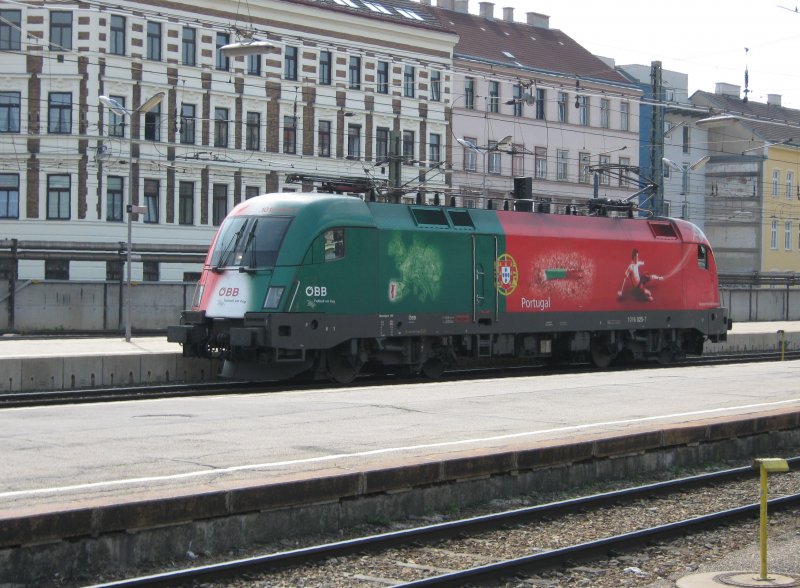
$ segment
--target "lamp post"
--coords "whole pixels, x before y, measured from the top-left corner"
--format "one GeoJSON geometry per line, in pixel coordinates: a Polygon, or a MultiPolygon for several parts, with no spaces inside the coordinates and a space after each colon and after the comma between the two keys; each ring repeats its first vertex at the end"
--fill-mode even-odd
{"type": "MultiPolygon", "coordinates": [[[[131,342],[131,284],[132,262],[132,217],[134,213],[146,212],[146,208],[133,205],[134,198],[133,177],[133,146],[135,142],[132,132],[132,124],[130,124],[128,135],[129,163],[128,194],[128,202],[126,206],[127,218],[126,276],[126,291],[125,302],[126,306],[125,325],[125,342],[131,342]]],[[[158,92],[137,108],[131,111],[115,100],[106,96],[99,96],[100,103],[119,116],[127,116],[130,122],[134,114],[148,112],[161,102],[165,94],[164,92],[158,92]]]]}

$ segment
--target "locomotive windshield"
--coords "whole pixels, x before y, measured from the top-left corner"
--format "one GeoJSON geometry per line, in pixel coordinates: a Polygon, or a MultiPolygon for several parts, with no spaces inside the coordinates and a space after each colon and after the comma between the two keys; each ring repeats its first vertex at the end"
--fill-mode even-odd
{"type": "Polygon", "coordinates": [[[229,267],[270,267],[275,265],[281,243],[291,220],[287,217],[263,217],[236,216],[226,219],[221,228],[209,263],[216,268],[229,267]]]}

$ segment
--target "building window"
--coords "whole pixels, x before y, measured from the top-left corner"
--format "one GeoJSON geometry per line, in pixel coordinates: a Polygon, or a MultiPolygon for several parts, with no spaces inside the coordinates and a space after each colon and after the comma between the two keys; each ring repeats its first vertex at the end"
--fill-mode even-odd
{"type": "Polygon", "coordinates": [[[296,154],[297,125],[297,121],[296,117],[290,116],[284,116],[283,148],[283,152],[287,154],[296,154]]]}
{"type": "Polygon", "coordinates": [[[437,70],[432,70],[431,72],[430,85],[430,101],[441,101],[441,72],[437,70]]]}
{"type": "Polygon", "coordinates": [[[792,225],[791,221],[785,221],[784,249],[788,251],[792,249],[792,225]]]}
{"type": "Polygon", "coordinates": [[[72,105],[71,100],[72,93],[54,92],[50,92],[48,98],[48,132],[52,134],[71,134],[71,109],[72,105]]]}
{"type": "MultiPolygon", "coordinates": [[[[477,153],[475,150],[465,147],[464,150],[464,170],[473,172],[477,171],[477,153]]],[[[463,142],[473,145],[477,145],[477,139],[472,137],[465,137],[463,142]]]]}
{"type": "Polygon", "coordinates": [[[689,165],[685,163],[682,166],[682,176],[681,195],[689,193],[689,165]]]}
{"type": "MultiPolygon", "coordinates": [[[[619,187],[626,187],[630,185],[629,177],[627,172],[630,167],[630,158],[626,157],[620,157],[619,160],[620,167],[619,180],[619,187]]],[[[684,218],[689,218],[685,216],[684,218]]]]}
{"type": "Polygon", "coordinates": [[[21,99],[20,92],[0,92],[0,132],[5,133],[16,133],[20,132],[20,101],[21,99]]]}
{"type": "Polygon", "coordinates": [[[194,201],[194,182],[182,181],[179,184],[179,209],[178,222],[182,225],[193,225],[194,201]]]}
{"type": "Polygon", "coordinates": [[[517,152],[520,146],[515,146],[516,148],[512,156],[512,176],[517,177],[523,176],[525,172],[524,167],[524,156],[521,152],[517,152]]]}
{"type": "Polygon", "coordinates": [[[610,101],[607,99],[601,99],[600,104],[600,114],[601,118],[600,125],[603,128],[609,128],[610,101]]]}
{"type": "Polygon", "coordinates": [[[389,134],[390,132],[388,127],[378,127],[376,130],[376,163],[384,163],[389,161],[389,134]]]}
{"type": "Polygon", "coordinates": [[[290,46],[286,46],[284,52],[284,79],[289,80],[297,80],[298,72],[298,51],[297,47],[290,46]]]}
{"type": "Polygon", "coordinates": [[[123,222],[124,180],[121,176],[108,176],[107,181],[107,200],[106,221],[123,222]]]}
{"type": "Polygon", "coordinates": [[[318,124],[318,155],[321,157],[331,157],[331,121],[320,120],[318,124]]]}
{"type": "Polygon", "coordinates": [[[779,194],[780,170],[774,168],[772,175],[772,198],[778,198],[779,194]]]}
{"type": "Polygon", "coordinates": [[[620,129],[624,131],[628,131],[630,127],[629,119],[630,105],[628,102],[620,102],[620,129]]]}
{"type": "Polygon", "coordinates": [[[770,246],[772,250],[777,250],[777,229],[778,221],[773,219],[771,222],[770,246]]]}
{"type": "Polygon", "coordinates": [[[45,262],[45,280],[69,280],[69,260],[65,259],[47,259],[45,262]]]}
{"type": "Polygon", "coordinates": [[[195,120],[196,106],[191,104],[181,104],[180,129],[180,142],[183,144],[194,144],[196,139],[195,126],[195,120]]]}
{"type": "Polygon", "coordinates": [[[437,163],[441,161],[441,154],[440,150],[441,146],[441,136],[438,134],[430,134],[429,151],[428,155],[428,159],[430,162],[437,163]]]}
{"type": "Polygon", "coordinates": [[[519,84],[515,84],[513,87],[513,116],[518,117],[523,116],[523,87],[519,84]]]}
{"type": "Polygon", "coordinates": [[[489,104],[488,106],[489,112],[495,113],[499,112],[499,81],[489,81],[489,104]]]}
{"type": "Polygon", "coordinates": [[[415,159],[414,155],[415,151],[415,135],[414,131],[408,130],[404,130],[402,136],[402,152],[404,163],[409,164],[415,159]]]}
{"type": "Polygon", "coordinates": [[[330,85],[332,82],[332,53],[329,51],[321,51],[319,57],[319,85],[330,85]]]}
{"type": "Polygon", "coordinates": [[[377,85],[376,89],[377,93],[388,94],[389,90],[389,63],[385,61],[378,61],[377,68],[377,85]]]}
{"type": "Polygon", "coordinates": [[[578,96],[579,119],[580,125],[585,126],[590,126],[590,100],[588,96],[578,96]]]}
{"type": "Polygon", "coordinates": [[[467,77],[465,80],[464,92],[465,96],[465,108],[471,109],[475,109],[475,82],[474,78],[467,77]]]}
{"type": "Polygon", "coordinates": [[[248,112],[246,122],[246,149],[249,150],[256,151],[260,150],[260,113],[256,112],[248,112]]]}
{"type": "Polygon", "coordinates": [[[144,223],[157,224],[159,221],[159,181],[154,179],[144,179],[144,204],[147,210],[144,217],[144,223]]]}
{"type": "Polygon", "coordinates": [[[564,92],[558,92],[558,121],[564,123],[568,123],[569,101],[569,97],[568,93],[564,92]]]}
{"type": "Polygon", "coordinates": [[[349,60],[349,89],[361,89],[361,58],[357,56],[351,56],[349,60]]]}
{"type": "Polygon", "coordinates": [[[541,88],[536,88],[536,120],[545,120],[546,116],[545,108],[546,100],[546,94],[545,89],[541,88]]]}
{"type": "Polygon", "coordinates": [[[216,69],[222,71],[229,71],[230,65],[230,59],[219,49],[222,47],[230,43],[230,37],[229,33],[224,33],[218,32],[216,35],[216,69]]]}
{"type": "Polygon", "coordinates": [[[159,262],[153,261],[143,261],[143,282],[159,282],[159,262]]]}
{"type": "Polygon", "coordinates": [[[161,35],[161,23],[147,21],[147,60],[161,61],[161,46],[162,42],[161,35]]]}
{"type": "Polygon", "coordinates": [[[214,147],[228,147],[228,131],[229,127],[228,116],[229,112],[227,108],[215,108],[215,122],[214,147]]]}
{"type": "Polygon", "coordinates": [[[786,199],[790,201],[793,197],[793,171],[786,171],[786,199]]]}
{"type": "Polygon", "coordinates": [[[348,125],[348,146],[347,157],[351,159],[359,159],[361,155],[361,125],[350,124],[352,125],[348,125]]]}
{"type": "Polygon", "coordinates": [[[116,15],[111,15],[110,20],[110,24],[109,53],[117,55],[124,55],[126,50],[126,45],[125,41],[126,35],[126,19],[124,16],[116,15]]]}
{"type": "Polygon", "coordinates": [[[21,10],[0,9],[0,51],[21,51],[21,10]]]}
{"type": "Polygon", "coordinates": [[[547,147],[535,147],[534,151],[535,161],[535,177],[538,179],[547,179],[547,147]]]}
{"type": "MultiPolygon", "coordinates": [[[[113,110],[109,109],[108,135],[110,137],[125,137],[125,114],[116,114],[113,110]]],[[[124,107],[125,105],[125,97],[121,96],[110,96],[111,99],[117,102],[124,107]]]]}
{"type": "Polygon", "coordinates": [[[247,58],[247,72],[249,75],[260,76],[261,74],[261,67],[262,61],[261,56],[256,54],[257,55],[249,55],[247,58]]]}
{"type": "Polygon", "coordinates": [[[580,152],[579,155],[579,166],[578,175],[580,183],[589,183],[591,174],[589,169],[590,163],[590,154],[587,152],[580,152]]]}
{"type": "Polygon", "coordinates": [[[249,199],[259,195],[260,193],[260,186],[245,186],[245,199],[249,199]]]}
{"type": "Polygon", "coordinates": [[[599,155],[599,166],[600,170],[599,175],[599,183],[602,185],[610,185],[610,155],[599,155]]]}
{"type": "Polygon", "coordinates": [[[161,105],[158,104],[145,114],[145,128],[144,130],[145,140],[156,141],[160,141],[160,132],[161,124],[160,117],[161,105]]]}
{"type": "Polygon", "coordinates": [[[408,97],[412,98],[415,97],[415,87],[416,83],[415,76],[415,67],[408,65],[406,65],[404,69],[404,83],[403,85],[404,97],[408,97]]]}
{"type": "Polygon", "coordinates": [[[0,176],[0,218],[7,219],[14,219],[19,218],[19,174],[8,174],[2,173],[0,176]]]}
{"type": "Polygon", "coordinates": [[[568,158],[569,154],[568,150],[557,150],[557,180],[564,181],[568,181],[568,158]]]}
{"type": "Polygon", "coordinates": [[[228,209],[228,186],[225,184],[214,184],[213,187],[213,214],[212,214],[214,226],[219,226],[227,215],[228,209]]]}
{"type": "Polygon", "coordinates": [[[687,126],[683,126],[682,129],[683,133],[682,138],[682,152],[688,154],[690,150],[690,128],[687,126]]]}
{"type": "Polygon", "coordinates": [[[489,141],[488,147],[489,151],[488,162],[488,173],[495,174],[501,174],[501,153],[496,149],[497,145],[497,141],[489,141]]]}
{"type": "Polygon", "coordinates": [[[47,184],[48,188],[47,197],[47,220],[69,220],[71,215],[71,206],[70,202],[71,198],[70,191],[71,180],[69,174],[55,174],[47,176],[47,184]]]}
{"type": "Polygon", "coordinates": [[[182,34],[182,64],[188,66],[196,66],[196,29],[189,27],[183,27],[182,34]]]}
{"type": "Polygon", "coordinates": [[[50,51],[66,51],[72,49],[72,12],[50,11],[50,51]]]}
{"type": "Polygon", "coordinates": [[[123,278],[123,271],[124,263],[121,261],[106,261],[106,280],[112,282],[120,282],[123,278]]]}

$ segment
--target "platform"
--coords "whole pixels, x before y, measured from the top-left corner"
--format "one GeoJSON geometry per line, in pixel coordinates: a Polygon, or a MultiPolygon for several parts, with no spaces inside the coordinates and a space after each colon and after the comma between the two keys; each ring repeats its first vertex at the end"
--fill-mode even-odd
{"type": "MultiPolygon", "coordinates": [[[[213,380],[222,368],[219,361],[182,357],[180,344],[166,342],[166,336],[136,337],[127,343],[122,337],[73,337],[31,338],[11,336],[0,336],[0,392],[61,390],[88,387],[106,387],[177,382],[200,382],[213,380]]],[[[706,342],[704,353],[710,355],[743,351],[775,351],[780,349],[782,337],[786,350],[800,349],[800,322],[735,323],[726,342],[714,343],[706,342]]]]}

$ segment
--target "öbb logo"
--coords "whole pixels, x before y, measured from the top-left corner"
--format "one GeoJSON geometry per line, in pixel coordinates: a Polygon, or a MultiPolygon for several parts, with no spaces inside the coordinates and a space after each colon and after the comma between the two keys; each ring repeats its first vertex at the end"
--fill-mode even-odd
{"type": "Polygon", "coordinates": [[[221,297],[235,297],[239,295],[239,288],[227,287],[222,287],[217,294],[221,297]]]}
{"type": "Polygon", "coordinates": [[[305,290],[306,296],[322,297],[327,296],[327,288],[324,286],[307,286],[305,290]]]}

